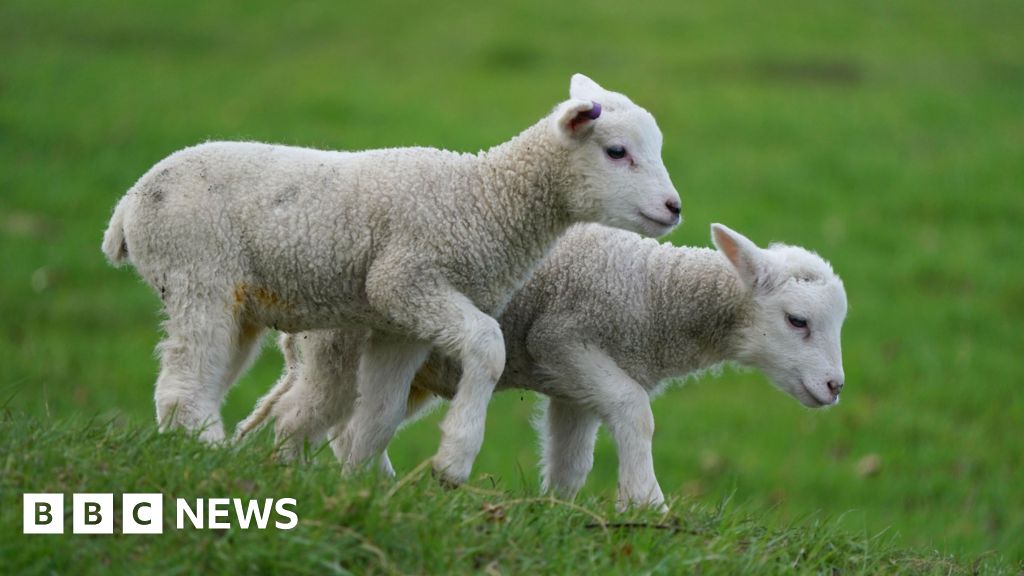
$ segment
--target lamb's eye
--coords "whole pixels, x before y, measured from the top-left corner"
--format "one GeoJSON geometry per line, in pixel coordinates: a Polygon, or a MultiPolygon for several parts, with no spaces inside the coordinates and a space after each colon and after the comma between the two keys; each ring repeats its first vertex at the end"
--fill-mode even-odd
{"type": "Polygon", "coordinates": [[[799,329],[807,329],[808,323],[806,319],[786,313],[786,318],[789,324],[793,327],[799,329]]]}
{"type": "Polygon", "coordinates": [[[606,153],[608,157],[616,160],[624,158],[626,155],[626,149],[622,146],[618,145],[614,145],[607,148],[606,153]]]}

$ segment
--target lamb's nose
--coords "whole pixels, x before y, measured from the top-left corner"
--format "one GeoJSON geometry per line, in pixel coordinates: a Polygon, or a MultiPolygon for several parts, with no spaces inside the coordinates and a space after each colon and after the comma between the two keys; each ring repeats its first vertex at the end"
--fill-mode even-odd
{"type": "Polygon", "coordinates": [[[838,396],[843,388],[844,384],[842,380],[832,379],[827,382],[828,388],[833,395],[838,396]]]}
{"type": "Polygon", "coordinates": [[[674,215],[679,215],[681,211],[680,202],[676,199],[670,199],[665,202],[666,208],[674,215]]]}

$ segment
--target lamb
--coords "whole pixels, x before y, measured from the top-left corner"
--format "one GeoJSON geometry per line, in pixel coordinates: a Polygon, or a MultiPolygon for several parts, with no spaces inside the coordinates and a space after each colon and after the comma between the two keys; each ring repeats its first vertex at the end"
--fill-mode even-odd
{"type": "MultiPolygon", "coordinates": [[[[619,459],[618,507],[638,505],[664,506],[664,496],[655,476],[651,446],[655,426],[649,402],[670,379],[691,375],[729,361],[761,370],[780,388],[810,408],[837,404],[844,381],[839,333],[848,309],[844,287],[827,262],[803,248],[776,244],[764,250],[728,227],[714,223],[711,237],[717,249],[671,247],[630,233],[590,224],[571,228],[524,287],[513,297],[500,320],[506,343],[508,363],[497,388],[531,389],[550,398],[542,421],[542,488],[571,499],[581,488],[592,466],[595,436],[600,423],[607,426],[617,444],[619,459]]],[[[343,341],[336,332],[318,331],[285,337],[281,345],[291,357],[284,376],[238,430],[240,438],[270,417],[278,417],[278,439],[287,454],[304,440],[318,441],[328,432],[323,420],[312,416],[318,406],[335,405],[341,397],[350,403],[355,394],[350,371],[362,341],[343,341]],[[302,437],[282,436],[289,431],[301,431],[302,437]]],[[[457,389],[460,367],[437,351],[415,377],[407,409],[411,417],[434,395],[450,399],[457,389]]],[[[346,427],[344,411],[330,434],[336,435],[346,427]]],[[[385,453],[381,467],[391,472],[385,453]]]]}
{"type": "Polygon", "coordinates": [[[546,117],[510,141],[473,155],[428,148],[400,148],[353,152],[324,151],[247,142],[209,142],[174,153],[145,173],[116,206],[101,247],[114,266],[129,262],[163,300],[166,338],[159,346],[161,369],[154,394],[160,430],[180,426],[213,443],[225,437],[219,409],[226,392],[252,362],[267,326],[286,332],[324,329],[370,331],[358,367],[360,408],[353,417],[357,434],[347,439],[350,462],[357,466],[380,453],[402,420],[411,378],[434,346],[456,360],[462,370],[434,465],[441,478],[456,485],[467,477],[482,441],[487,404],[505,363],[505,349],[496,316],[555,242],[575,222],[600,222],[650,235],[664,234],[679,222],[680,200],[660,157],[662,136],[653,117],[622,94],[606,91],[584,75],[574,75],[569,98],[546,117]]]}

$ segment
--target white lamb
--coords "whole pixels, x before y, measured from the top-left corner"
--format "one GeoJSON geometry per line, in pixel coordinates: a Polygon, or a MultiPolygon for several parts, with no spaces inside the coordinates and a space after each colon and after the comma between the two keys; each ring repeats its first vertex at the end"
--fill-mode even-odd
{"type": "MultiPolygon", "coordinates": [[[[763,250],[738,233],[715,223],[711,235],[718,250],[673,247],[626,232],[595,225],[578,226],[569,231],[509,305],[500,319],[508,350],[508,364],[497,387],[531,389],[550,397],[543,429],[543,486],[571,499],[582,486],[592,465],[595,436],[600,422],[607,426],[619,448],[619,505],[663,505],[664,497],[654,473],[651,445],[654,423],[649,401],[666,382],[729,361],[760,369],[780,388],[810,408],[837,404],[844,380],[839,336],[848,305],[842,282],[822,258],[802,248],[777,244],[763,250]]],[[[281,344],[289,358],[286,374],[239,429],[239,437],[258,426],[269,416],[277,417],[278,440],[289,454],[305,440],[321,440],[327,432],[325,406],[340,420],[332,435],[345,427],[346,410],[335,407],[355,396],[352,367],[364,343],[336,332],[318,331],[285,337],[281,344]],[[302,437],[281,436],[298,430],[302,437]]],[[[451,399],[460,375],[459,365],[436,352],[415,378],[408,408],[411,416],[434,394],[451,399]]],[[[391,470],[385,454],[381,467],[391,470]]]]}
{"type": "Polygon", "coordinates": [[[225,393],[252,361],[266,326],[290,332],[329,328],[370,333],[359,367],[361,409],[354,417],[356,436],[347,439],[350,461],[356,465],[380,454],[402,420],[411,378],[434,346],[458,361],[463,373],[447,417],[434,468],[450,483],[466,479],[483,438],[486,407],[506,360],[501,330],[494,318],[558,238],[576,221],[597,221],[652,235],[664,234],[679,221],[679,198],[660,157],[662,137],[652,116],[621,94],[608,92],[583,75],[572,77],[569,100],[511,141],[474,155],[424,148],[401,148],[349,153],[250,143],[207,143],[177,152],[152,167],[118,203],[103,241],[103,251],[115,266],[129,261],[163,299],[167,337],[159,346],[162,364],[155,395],[159,427],[181,426],[212,442],[224,438],[220,407],[225,393]]]}

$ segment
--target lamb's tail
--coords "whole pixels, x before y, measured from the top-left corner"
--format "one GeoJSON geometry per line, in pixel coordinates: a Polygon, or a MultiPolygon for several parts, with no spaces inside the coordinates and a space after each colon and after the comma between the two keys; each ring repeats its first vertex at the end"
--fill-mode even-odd
{"type": "Polygon", "coordinates": [[[274,407],[283,394],[292,388],[296,377],[297,356],[295,338],[289,334],[282,334],[277,341],[284,357],[285,363],[285,372],[269,392],[258,400],[253,412],[237,425],[233,441],[238,443],[247,435],[263,427],[270,415],[274,407]]]}
{"type": "Polygon", "coordinates": [[[130,261],[124,230],[125,213],[131,195],[125,195],[116,207],[105,232],[102,244],[102,250],[110,264],[116,267],[122,266],[130,261]]]}

